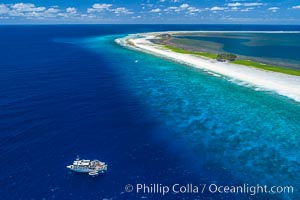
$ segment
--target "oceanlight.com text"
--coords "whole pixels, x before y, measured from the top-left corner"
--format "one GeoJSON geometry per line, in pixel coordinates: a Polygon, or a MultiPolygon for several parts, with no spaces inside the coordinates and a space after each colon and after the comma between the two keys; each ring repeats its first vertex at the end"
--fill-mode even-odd
{"type": "Polygon", "coordinates": [[[252,196],[259,194],[280,194],[285,193],[290,194],[294,192],[294,186],[270,186],[257,184],[255,185],[244,184],[235,186],[231,185],[219,185],[214,183],[212,184],[201,184],[197,185],[193,184],[178,184],[178,183],[171,185],[167,185],[155,183],[151,184],[138,184],[131,185],[133,184],[127,184],[125,187],[125,191],[129,193],[129,192],[133,192],[139,194],[152,194],[165,195],[170,193],[174,194],[198,194],[209,193],[216,194],[214,193],[223,194],[248,194],[252,196]]]}

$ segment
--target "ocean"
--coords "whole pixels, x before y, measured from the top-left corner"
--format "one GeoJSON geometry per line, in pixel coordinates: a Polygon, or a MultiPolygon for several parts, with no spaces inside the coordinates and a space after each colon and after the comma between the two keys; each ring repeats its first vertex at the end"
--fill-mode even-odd
{"type": "Polygon", "coordinates": [[[0,180],[0,199],[176,199],[227,199],[231,200],[256,199],[299,199],[300,173],[299,169],[300,155],[300,103],[271,92],[255,89],[227,79],[209,75],[203,71],[119,46],[114,40],[131,33],[172,30],[261,31],[300,31],[300,26],[211,25],[44,25],[36,26],[26,25],[24,26],[0,26],[0,154],[1,161],[0,180]],[[294,192],[277,194],[223,193],[206,191],[195,193],[186,191],[179,193],[170,192],[164,195],[153,191],[127,192],[125,188],[129,183],[135,188],[136,184],[171,186],[177,184],[184,186],[191,184],[200,188],[204,185],[235,186],[243,185],[294,186],[294,192]],[[108,163],[108,173],[95,177],[71,172],[65,167],[73,162],[77,155],[85,159],[98,159],[108,163]]]}

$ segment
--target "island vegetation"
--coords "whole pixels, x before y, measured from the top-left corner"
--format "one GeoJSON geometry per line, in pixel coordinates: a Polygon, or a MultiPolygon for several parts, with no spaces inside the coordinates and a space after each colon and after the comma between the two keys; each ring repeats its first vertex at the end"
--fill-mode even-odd
{"type": "Polygon", "coordinates": [[[180,53],[186,54],[190,54],[203,57],[212,59],[216,59],[217,57],[217,55],[212,53],[206,52],[198,52],[187,50],[180,48],[168,45],[165,45],[164,47],[175,52],[180,53]]]}
{"type": "Polygon", "coordinates": [[[233,61],[235,61],[237,58],[238,57],[234,54],[225,53],[221,53],[217,55],[216,60],[220,62],[233,61]]]}
{"type": "Polygon", "coordinates": [[[290,75],[300,76],[300,70],[295,69],[291,69],[278,66],[271,65],[257,62],[249,60],[245,60],[237,59],[237,56],[233,54],[228,54],[224,53],[220,54],[216,54],[208,52],[203,52],[193,51],[176,47],[168,45],[164,45],[164,49],[165,48],[178,53],[189,54],[203,57],[204,58],[214,59],[222,62],[226,62],[227,61],[231,63],[247,66],[269,71],[277,72],[290,75]]]}
{"type": "Polygon", "coordinates": [[[278,66],[270,65],[253,61],[249,60],[236,60],[231,63],[243,65],[251,67],[253,67],[269,71],[277,72],[291,75],[300,76],[300,70],[294,69],[285,68],[278,66]]]}

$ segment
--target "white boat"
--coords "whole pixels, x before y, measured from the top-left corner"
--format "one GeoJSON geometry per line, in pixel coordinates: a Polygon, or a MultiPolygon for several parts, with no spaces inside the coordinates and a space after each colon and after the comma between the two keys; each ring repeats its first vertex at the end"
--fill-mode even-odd
{"type": "Polygon", "coordinates": [[[72,165],[68,165],[67,168],[71,170],[71,171],[83,173],[87,173],[92,176],[98,175],[100,173],[105,173],[107,170],[107,164],[98,160],[84,160],[79,158],[79,156],[78,155],[75,161],[74,161],[72,165]]]}

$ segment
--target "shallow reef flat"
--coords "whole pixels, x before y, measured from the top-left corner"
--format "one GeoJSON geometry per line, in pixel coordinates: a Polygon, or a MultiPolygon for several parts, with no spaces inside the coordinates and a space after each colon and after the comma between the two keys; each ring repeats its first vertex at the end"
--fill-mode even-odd
{"type": "MultiPolygon", "coordinates": [[[[157,44],[151,42],[155,39],[165,37],[169,37],[174,33],[166,32],[161,32],[159,33],[153,33],[135,34],[116,40],[116,42],[124,46],[165,58],[194,67],[209,71],[211,74],[212,72],[217,76],[222,76],[229,77],[235,80],[243,82],[251,85],[255,88],[272,91],[300,102],[300,76],[289,74],[281,73],[281,71],[272,70],[273,68],[261,64],[260,68],[257,63],[243,60],[237,60],[233,62],[219,62],[214,59],[213,54],[206,53],[200,54],[186,50],[176,48],[172,48],[165,45],[157,44]]],[[[289,69],[283,69],[290,73],[289,69]]]]}

